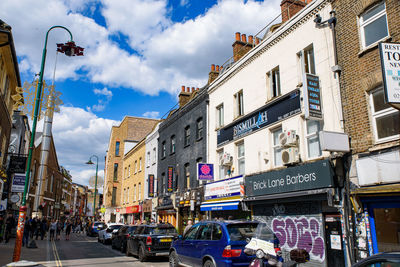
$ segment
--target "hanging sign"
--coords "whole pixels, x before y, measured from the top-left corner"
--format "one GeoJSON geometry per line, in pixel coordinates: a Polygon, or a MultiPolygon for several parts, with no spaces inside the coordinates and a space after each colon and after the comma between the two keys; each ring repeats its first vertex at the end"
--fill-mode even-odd
{"type": "Polygon", "coordinates": [[[400,43],[380,43],[379,46],[380,53],[382,74],[384,82],[385,99],[386,103],[388,103],[399,109],[400,107],[400,43]]]}
{"type": "Polygon", "coordinates": [[[21,156],[11,156],[10,159],[9,167],[9,171],[13,173],[24,173],[25,171],[26,161],[27,157],[21,156]]]}
{"type": "Polygon", "coordinates": [[[24,192],[25,183],[26,175],[23,173],[15,173],[14,176],[12,186],[12,192],[24,192]]]}
{"type": "Polygon", "coordinates": [[[205,163],[198,163],[197,166],[197,174],[198,180],[214,180],[214,169],[213,164],[205,163]]]}
{"type": "Polygon", "coordinates": [[[306,119],[315,119],[319,120],[322,119],[322,112],[321,97],[320,90],[319,77],[315,75],[311,74],[306,74],[305,77],[305,82],[306,86],[304,90],[305,110],[305,115],[306,119]]]}
{"type": "Polygon", "coordinates": [[[154,176],[153,174],[149,174],[148,179],[148,196],[150,197],[154,197],[154,176]]]}
{"type": "Polygon", "coordinates": [[[169,166],[168,169],[167,190],[168,192],[172,192],[173,190],[173,186],[174,172],[174,168],[171,166],[169,166]]]}

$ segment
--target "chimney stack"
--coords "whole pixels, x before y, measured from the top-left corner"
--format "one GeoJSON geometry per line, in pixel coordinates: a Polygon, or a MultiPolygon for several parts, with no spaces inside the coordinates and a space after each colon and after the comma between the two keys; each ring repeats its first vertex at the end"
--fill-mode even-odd
{"type": "Polygon", "coordinates": [[[253,38],[254,37],[250,35],[249,38],[249,42],[247,42],[246,34],[242,34],[241,36],[240,32],[236,32],[235,35],[235,41],[232,45],[233,49],[233,55],[235,63],[237,61],[251,50],[254,46],[253,42],[252,44],[253,38]]]}
{"type": "Polygon", "coordinates": [[[186,88],[183,84],[181,88],[181,91],[178,97],[179,97],[179,107],[183,107],[189,100],[191,95],[190,91],[190,87],[188,87],[186,88]]]}
{"type": "Polygon", "coordinates": [[[282,23],[284,23],[289,20],[297,13],[306,6],[309,1],[310,3],[310,0],[283,0],[281,3],[281,11],[282,23]]]}
{"type": "Polygon", "coordinates": [[[209,74],[208,84],[212,83],[218,76],[219,74],[219,65],[212,64],[211,66],[211,70],[209,74]]]}

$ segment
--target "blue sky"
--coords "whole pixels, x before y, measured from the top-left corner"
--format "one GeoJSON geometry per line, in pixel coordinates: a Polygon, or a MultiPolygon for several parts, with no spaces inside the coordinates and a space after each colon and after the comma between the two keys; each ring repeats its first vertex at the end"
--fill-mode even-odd
{"type": "MultiPolygon", "coordinates": [[[[254,35],[275,17],[280,11],[279,0],[254,1],[230,0],[172,0],[12,0],[2,0],[0,4],[0,18],[12,27],[22,82],[33,82],[34,74],[39,72],[45,33],[52,25],[62,25],[71,30],[76,44],[85,48],[85,57],[68,57],[58,54],[55,83],[56,90],[61,92],[63,104],[60,112],[54,116],[53,132],[59,163],[71,171],[74,181],[85,184],[94,173],[94,168],[83,164],[93,153],[100,157],[100,175],[103,175],[104,162],[111,126],[116,125],[127,115],[134,116],[160,118],[177,103],[177,96],[182,85],[193,87],[201,87],[206,84],[211,63],[220,65],[231,56],[235,32],[254,35]]],[[[56,43],[68,42],[68,35],[64,30],[56,29],[51,32],[49,36],[45,75],[46,82],[51,83],[56,55],[56,43]]]]}

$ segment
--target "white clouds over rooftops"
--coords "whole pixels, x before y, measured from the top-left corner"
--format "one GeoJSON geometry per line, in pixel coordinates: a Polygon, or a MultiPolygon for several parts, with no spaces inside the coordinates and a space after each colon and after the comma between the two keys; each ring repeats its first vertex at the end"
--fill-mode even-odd
{"type": "MultiPolygon", "coordinates": [[[[57,79],[87,79],[92,82],[97,82],[109,87],[127,87],[151,95],[158,94],[161,90],[175,94],[183,83],[201,87],[205,84],[210,64],[221,64],[232,55],[231,46],[234,40],[234,33],[238,31],[247,34],[254,34],[280,12],[280,0],[259,1],[221,0],[205,13],[187,21],[175,23],[171,19],[166,0],[124,0],[118,1],[102,0],[100,5],[97,1],[88,0],[84,1],[42,0],[33,1],[29,0],[2,0],[2,7],[0,11],[0,17],[13,27],[13,32],[17,53],[22,61],[21,71],[38,72],[41,58],[41,49],[47,29],[52,25],[62,25],[68,27],[74,35],[74,39],[78,45],[85,48],[85,56],[71,58],[59,56],[57,66],[57,79]],[[92,16],[97,7],[107,26],[99,25],[92,16]]],[[[51,51],[54,44],[69,41],[68,33],[55,29],[49,36],[47,67],[54,67],[55,51],[51,51]]],[[[44,73],[50,78],[51,70],[44,73]]]]}

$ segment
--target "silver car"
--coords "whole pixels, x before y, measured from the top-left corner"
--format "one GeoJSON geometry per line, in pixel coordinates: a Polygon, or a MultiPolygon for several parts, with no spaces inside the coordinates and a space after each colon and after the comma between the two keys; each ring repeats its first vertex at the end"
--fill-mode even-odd
{"type": "Polygon", "coordinates": [[[104,226],[104,228],[98,230],[98,242],[105,243],[103,244],[110,243],[112,235],[113,232],[117,232],[119,228],[123,226],[123,224],[117,223],[109,223],[104,226]]]}

